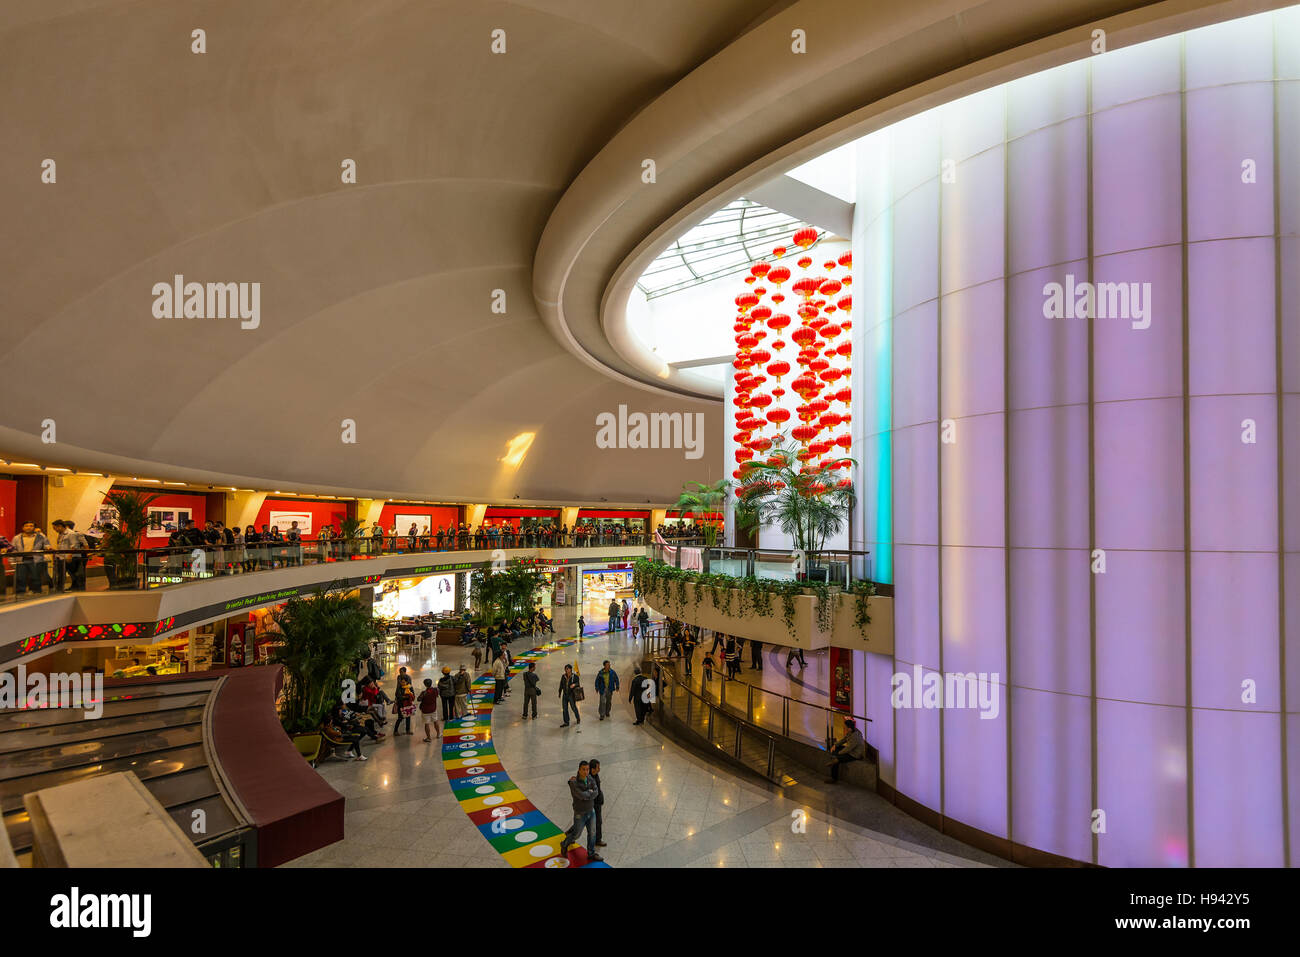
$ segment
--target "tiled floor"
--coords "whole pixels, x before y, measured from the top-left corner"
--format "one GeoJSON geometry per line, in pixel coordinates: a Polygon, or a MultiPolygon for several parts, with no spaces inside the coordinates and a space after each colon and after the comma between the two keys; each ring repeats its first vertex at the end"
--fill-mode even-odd
{"type": "MultiPolygon", "coordinates": [[[[581,759],[600,758],[605,792],[603,858],[614,867],[928,867],[987,866],[993,859],[949,841],[947,851],[849,822],[756,780],[745,779],[674,744],[647,725],[635,727],[626,689],[641,649],[623,632],[554,653],[537,664],[543,692],[537,720],[521,720],[522,690],[517,690],[493,711],[493,740],[503,765],[525,796],[562,828],[572,820],[567,782],[581,759]],[[565,662],[577,665],[588,693],[580,723],[562,729],[557,688],[565,662]],[[592,681],[607,656],[624,684],[610,720],[598,721],[592,681]]],[[[509,867],[473,826],[450,792],[437,743],[426,744],[416,718],[413,736],[390,737],[365,749],[368,762],[326,762],[320,774],[347,798],[345,839],[286,866],[509,867]]],[[[416,687],[447,663],[454,669],[469,656],[458,648],[441,647],[438,662],[424,662],[415,673],[416,687]]],[[[558,609],[557,635],[573,633],[573,610],[558,609]]]]}

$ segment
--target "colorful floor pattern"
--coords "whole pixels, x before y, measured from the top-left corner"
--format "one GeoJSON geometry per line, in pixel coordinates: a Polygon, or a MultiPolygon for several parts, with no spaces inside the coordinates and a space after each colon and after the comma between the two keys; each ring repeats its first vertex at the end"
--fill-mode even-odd
{"type": "MultiPolygon", "coordinates": [[[[443,765],[453,792],[462,808],[484,838],[513,867],[609,867],[603,862],[589,862],[583,844],[575,845],[565,858],[558,853],[564,831],[535,807],[510,779],[498,757],[492,740],[491,723],[495,683],[490,673],[474,679],[465,717],[446,722],[442,748],[443,765]]],[[[546,643],[515,657],[509,678],[527,669],[528,663],[578,643],[582,638],[569,638],[546,643]]]]}

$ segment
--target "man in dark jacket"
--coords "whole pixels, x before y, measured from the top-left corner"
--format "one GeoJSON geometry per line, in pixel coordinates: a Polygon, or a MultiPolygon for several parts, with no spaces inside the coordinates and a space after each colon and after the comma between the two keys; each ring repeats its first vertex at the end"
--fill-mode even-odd
{"type": "Polygon", "coordinates": [[[613,671],[608,660],[604,660],[602,669],[597,672],[594,682],[594,686],[598,696],[598,709],[599,719],[603,721],[607,717],[611,716],[612,696],[621,688],[617,673],[613,671]]]}
{"type": "Polygon", "coordinates": [[[569,718],[569,710],[572,709],[576,723],[581,723],[575,691],[580,685],[580,680],[572,665],[566,664],[559,685],[559,695],[561,699],[563,708],[563,722],[562,727],[568,727],[570,723],[569,718]]]}
{"type": "Polygon", "coordinates": [[[528,669],[523,675],[524,687],[524,705],[523,718],[527,719],[529,715],[529,708],[531,703],[532,718],[537,719],[537,700],[540,696],[540,678],[537,674],[535,662],[529,662],[528,669]]]}
{"type": "Polygon", "coordinates": [[[756,639],[750,639],[751,663],[751,670],[762,670],[761,651],[762,653],[762,642],[756,639]]]}
{"type": "Polygon", "coordinates": [[[636,718],[634,725],[642,725],[649,710],[647,698],[653,696],[649,679],[643,674],[638,672],[631,682],[629,700],[633,705],[636,718]]]}
{"type": "Polygon", "coordinates": [[[585,828],[587,835],[587,852],[589,860],[597,862],[603,860],[595,851],[593,828],[595,813],[595,802],[600,790],[599,786],[589,773],[589,762],[585,761],[580,762],[577,775],[568,780],[574,812],[572,826],[566,831],[560,847],[560,854],[566,857],[570,847],[575,844],[585,828]]]}
{"type": "Polygon", "coordinates": [[[596,847],[603,847],[607,845],[603,840],[603,816],[602,812],[605,796],[601,782],[600,775],[601,766],[599,759],[590,759],[589,764],[589,775],[595,782],[597,786],[597,794],[594,804],[595,826],[595,838],[594,843],[596,847]]]}

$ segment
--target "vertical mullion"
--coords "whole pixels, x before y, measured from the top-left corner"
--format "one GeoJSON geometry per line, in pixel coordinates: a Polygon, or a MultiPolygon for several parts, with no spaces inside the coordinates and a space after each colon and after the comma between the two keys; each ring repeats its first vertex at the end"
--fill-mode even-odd
{"type": "Polygon", "coordinates": [[[1281,805],[1283,860],[1284,866],[1291,866],[1289,803],[1286,641],[1286,616],[1285,463],[1283,437],[1286,433],[1284,425],[1285,405],[1284,399],[1283,324],[1283,252],[1282,248],[1280,114],[1281,79],[1277,59],[1277,17],[1274,13],[1272,39],[1273,155],[1273,213],[1275,256],[1275,372],[1277,435],[1276,465],[1277,477],[1279,664],[1278,670],[1280,693],[1279,709],[1281,754],[1281,805]]]}
{"type": "MultiPolygon", "coordinates": [[[[1087,559],[1089,585],[1090,701],[1090,745],[1092,810],[1096,810],[1100,803],[1098,745],[1097,648],[1097,575],[1092,572],[1092,551],[1098,548],[1096,518],[1096,484],[1094,367],[1095,361],[1092,316],[1088,314],[1086,359],[1087,369],[1088,475],[1088,512],[1090,549],[1087,559]]],[[[1086,73],[1085,138],[1085,175],[1087,264],[1088,282],[1095,282],[1093,174],[1093,66],[1089,60],[1086,73]]],[[[1096,830],[1091,828],[1092,863],[1099,864],[1100,838],[1096,830]]]]}
{"type": "Polygon", "coordinates": [[[1006,696],[1004,711],[1006,726],[1006,828],[1008,844],[1014,857],[1013,774],[1012,631],[1012,537],[1010,517],[1011,501],[1011,426],[1012,414],[1011,399],[1010,336],[1011,309],[1009,279],[1011,271],[1010,257],[1011,235],[1009,136],[1010,86],[1004,85],[1003,173],[1003,207],[1004,223],[1003,246],[1003,284],[1004,446],[1003,479],[1004,485],[1004,615],[1005,638],[1004,665],[1005,669],[1004,684],[1006,696]]]}
{"type": "Polygon", "coordinates": [[[1181,305],[1183,460],[1183,525],[1185,652],[1184,662],[1185,698],[1185,753],[1186,767],[1185,786],[1187,814],[1187,867],[1195,867],[1193,700],[1192,635],[1192,541],[1190,445],[1191,441],[1190,368],[1189,236],[1188,229],[1188,181],[1186,51],[1185,34],[1180,39],[1180,107],[1181,273],[1182,301],[1181,305]]]}
{"type": "MultiPolygon", "coordinates": [[[[944,462],[943,429],[944,416],[942,380],[943,370],[942,352],[943,348],[942,322],[943,310],[943,231],[944,183],[942,174],[945,142],[942,121],[939,130],[940,173],[938,180],[937,214],[936,221],[937,228],[936,333],[936,382],[938,427],[936,433],[938,452],[936,462],[936,525],[938,665],[941,684],[944,676],[944,650],[943,535],[943,474],[944,462]]],[[[946,709],[940,707],[939,712],[939,764],[940,776],[939,811],[942,820],[946,814],[945,767],[945,739],[946,709]]],[[[956,166],[954,160],[954,179],[956,166]]]]}

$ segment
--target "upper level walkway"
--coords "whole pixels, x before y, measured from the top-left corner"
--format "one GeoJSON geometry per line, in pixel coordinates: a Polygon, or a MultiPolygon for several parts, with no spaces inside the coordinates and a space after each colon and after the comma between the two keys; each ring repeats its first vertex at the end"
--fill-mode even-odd
{"type": "MultiPolygon", "coordinates": [[[[180,562],[157,582],[133,578],[125,587],[105,587],[83,591],[65,591],[0,607],[0,669],[45,654],[69,642],[138,643],[326,588],[363,588],[388,580],[485,569],[517,559],[533,560],[543,567],[594,566],[630,563],[646,555],[645,545],[606,545],[418,551],[409,549],[409,540],[398,537],[398,547],[366,547],[366,540],[332,542],[324,550],[312,544],[275,546],[276,554],[259,555],[250,568],[237,556],[226,556],[223,549],[203,550],[202,574],[184,574],[180,562]],[[216,553],[209,562],[206,551],[216,553]]],[[[199,558],[185,555],[192,570],[199,558]]]]}

